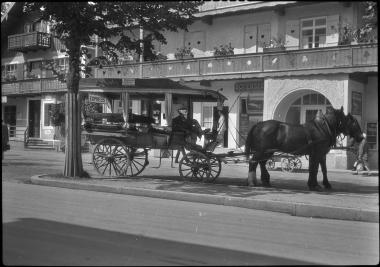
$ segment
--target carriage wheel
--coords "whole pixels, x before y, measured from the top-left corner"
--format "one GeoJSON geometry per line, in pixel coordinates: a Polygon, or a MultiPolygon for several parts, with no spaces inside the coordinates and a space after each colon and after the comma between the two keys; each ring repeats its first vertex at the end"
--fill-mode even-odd
{"type": "Polygon", "coordinates": [[[297,157],[294,157],[289,159],[289,163],[291,164],[292,168],[292,170],[300,170],[302,168],[302,164],[301,160],[297,157]]]}
{"type": "Polygon", "coordinates": [[[275,169],[275,160],[274,162],[273,158],[269,158],[271,159],[268,159],[266,163],[266,167],[267,169],[271,169],[271,170],[275,169]]]}
{"type": "Polygon", "coordinates": [[[124,167],[124,176],[126,176],[130,177],[135,176],[141,173],[145,168],[148,164],[148,154],[147,149],[141,148],[137,148],[127,147],[130,157],[130,163],[125,163],[123,167],[124,167]]]}
{"type": "Polygon", "coordinates": [[[211,156],[209,160],[210,166],[210,176],[204,180],[207,182],[214,182],[219,175],[220,175],[221,169],[221,161],[219,158],[211,156]]]}
{"type": "Polygon", "coordinates": [[[93,162],[94,166],[99,174],[106,177],[117,177],[124,176],[124,169],[126,165],[130,164],[130,155],[128,150],[120,140],[113,138],[106,138],[99,141],[96,145],[93,152],[93,162]]]}
{"type": "Polygon", "coordinates": [[[287,172],[291,172],[293,171],[292,166],[290,163],[289,158],[283,158],[281,161],[281,167],[282,171],[287,172]]]}
{"type": "Polygon", "coordinates": [[[188,153],[180,160],[179,165],[179,172],[181,177],[186,180],[194,180],[199,181],[206,180],[209,178],[211,170],[210,162],[208,158],[203,154],[198,152],[193,151],[188,153]]]}

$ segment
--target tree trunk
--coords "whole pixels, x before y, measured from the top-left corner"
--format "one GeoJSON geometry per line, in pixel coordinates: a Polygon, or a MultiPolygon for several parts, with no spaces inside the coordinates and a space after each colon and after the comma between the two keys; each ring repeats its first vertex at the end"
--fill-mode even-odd
{"type": "Polygon", "coordinates": [[[68,39],[65,44],[68,49],[69,59],[69,70],[67,76],[67,84],[68,92],[66,96],[65,130],[66,134],[65,158],[64,177],[83,177],[84,174],[81,153],[81,107],[80,103],[81,99],[79,93],[80,67],[79,69],[80,59],[80,43],[79,38],[75,38],[68,39]]]}
{"type": "Polygon", "coordinates": [[[80,97],[78,93],[72,92],[68,92],[66,96],[66,111],[65,116],[66,126],[65,130],[66,134],[65,156],[65,160],[64,177],[81,177],[83,173],[83,169],[81,151],[81,130],[80,101],[80,97]]]}

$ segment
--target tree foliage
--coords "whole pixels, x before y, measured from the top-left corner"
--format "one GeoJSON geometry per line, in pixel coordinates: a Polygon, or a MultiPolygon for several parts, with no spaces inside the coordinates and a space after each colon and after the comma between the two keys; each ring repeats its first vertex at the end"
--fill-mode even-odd
{"type": "Polygon", "coordinates": [[[25,2],[23,11],[27,13],[37,11],[41,13],[41,19],[51,22],[51,29],[54,34],[66,47],[66,52],[69,57],[69,66],[67,74],[57,70],[53,62],[46,62],[45,68],[53,71],[61,81],[66,81],[68,90],[66,97],[66,140],[64,176],[75,177],[84,175],[80,151],[81,127],[80,123],[81,97],[78,95],[82,56],[89,56],[86,46],[94,45],[94,35],[98,36],[101,40],[98,44],[105,54],[105,58],[92,59],[90,63],[94,64],[105,61],[110,62],[116,61],[120,54],[133,50],[140,54],[142,53],[140,43],[144,42],[145,52],[153,54],[154,47],[153,42],[155,40],[160,43],[167,43],[163,33],[169,31],[187,30],[187,26],[192,23],[194,18],[193,14],[198,11],[197,7],[204,2],[199,1],[193,2],[181,1],[177,2],[25,2]],[[141,41],[138,33],[139,27],[143,28],[146,33],[141,41]]]}

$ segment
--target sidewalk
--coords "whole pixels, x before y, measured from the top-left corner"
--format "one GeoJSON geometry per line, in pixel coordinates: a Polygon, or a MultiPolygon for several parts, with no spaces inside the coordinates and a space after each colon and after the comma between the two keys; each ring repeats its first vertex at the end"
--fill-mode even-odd
{"type": "MultiPolygon", "coordinates": [[[[379,182],[378,171],[374,171],[371,176],[353,175],[349,170],[334,170],[328,169],[328,177],[333,189],[320,192],[312,192],[308,190],[307,185],[308,174],[307,170],[293,173],[286,173],[278,169],[270,171],[272,188],[246,186],[248,167],[246,163],[234,163],[222,164],[221,174],[213,184],[197,182],[182,181],[180,177],[177,164],[172,168],[170,159],[163,159],[160,168],[154,168],[159,165],[158,158],[149,155],[150,163],[138,177],[113,179],[101,177],[94,168],[91,161],[92,155],[88,153],[82,153],[83,168],[90,174],[91,178],[87,179],[58,178],[57,174],[62,173],[64,164],[64,152],[27,150],[14,144],[11,151],[7,151],[3,167],[9,170],[17,166],[24,165],[31,169],[33,165],[35,175],[30,178],[31,183],[41,185],[133,195],[223,205],[285,213],[295,216],[349,220],[372,222],[379,222],[379,182]],[[43,176],[42,169],[47,170],[43,176]]],[[[319,170],[318,181],[322,186],[322,175],[319,170]]],[[[260,172],[258,167],[257,174],[259,180],[260,172]]]]}
{"type": "MultiPolygon", "coordinates": [[[[160,169],[155,168],[158,164],[158,158],[149,157],[150,163],[140,176],[129,178],[102,178],[94,169],[91,163],[91,154],[86,153],[82,156],[84,168],[92,178],[83,179],[58,178],[51,175],[40,175],[31,177],[31,182],[35,184],[104,192],[142,196],[221,205],[286,213],[294,216],[375,222],[379,222],[379,211],[378,176],[371,176],[353,175],[348,171],[335,172],[330,169],[328,173],[333,189],[329,191],[315,192],[308,191],[306,183],[308,175],[306,170],[299,173],[285,173],[281,171],[270,171],[272,188],[256,187],[246,187],[246,179],[248,166],[242,163],[238,164],[222,164],[222,171],[220,177],[212,184],[197,182],[182,181],[178,173],[178,163],[172,169],[170,159],[163,159],[160,169]]],[[[322,176],[320,172],[318,178],[321,185],[322,176]]]]}

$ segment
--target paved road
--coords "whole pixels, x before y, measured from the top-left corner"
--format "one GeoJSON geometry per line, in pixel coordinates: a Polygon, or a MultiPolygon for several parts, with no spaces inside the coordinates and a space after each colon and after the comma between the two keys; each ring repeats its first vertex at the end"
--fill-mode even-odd
{"type": "Polygon", "coordinates": [[[311,263],[324,264],[378,264],[379,237],[379,224],[373,223],[302,218],[275,213],[214,205],[104,193],[39,186],[27,184],[3,182],[3,257],[5,265],[262,265],[307,264],[311,263]]]}

